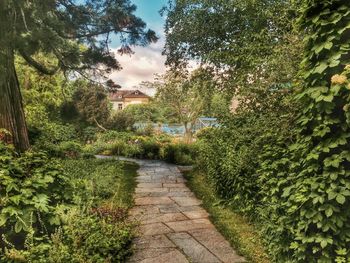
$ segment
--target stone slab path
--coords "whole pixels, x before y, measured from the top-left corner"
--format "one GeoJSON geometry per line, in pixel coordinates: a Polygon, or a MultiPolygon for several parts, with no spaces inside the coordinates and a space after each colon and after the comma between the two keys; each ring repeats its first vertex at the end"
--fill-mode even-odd
{"type": "Polygon", "coordinates": [[[130,210],[130,219],[137,220],[140,224],[137,237],[134,242],[135,248],[135,252],[128,263],[183,263],[187,262],[196,263],[229,263],[244,262],[244,258],[240,257],[231,247],[229,243],[215,228],[208,218],[208,213],[200,206],[202,201],[199,201],[185,184],[185,180],[177,166],[158,161],[148,161],[123,158],[125,160],[137,162],[140,166],[137,179],[138,184],[135,193],[135,207],[130,210]]]}

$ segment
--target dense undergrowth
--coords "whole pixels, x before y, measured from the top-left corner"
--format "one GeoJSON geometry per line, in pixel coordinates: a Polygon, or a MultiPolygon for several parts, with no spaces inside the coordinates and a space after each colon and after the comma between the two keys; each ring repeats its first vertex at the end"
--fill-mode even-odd
{"type": "Polygon", "coordinates": [[[12,148],[1,143],[0,176],[0,191],[1,195],[0,210],[1,255],[0,262],[85,262],[124,262],[131,252],[131,241],[133,237],[133,224],[126,221],[127,210],[132,204],[132,191],[135,185],[136,166],[132,164],[125,164],[114,161],[91,159],[60,159],[48,157],[45,153],[29,151],[19,156],[12,148]]]}

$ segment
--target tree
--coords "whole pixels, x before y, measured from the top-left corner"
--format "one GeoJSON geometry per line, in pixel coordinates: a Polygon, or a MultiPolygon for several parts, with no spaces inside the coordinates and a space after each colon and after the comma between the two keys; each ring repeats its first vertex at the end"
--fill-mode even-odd
{"type": "Polygon", "coordinates": [[[166,121],[167,108],[160,104],[152,101],[152,102],[145,104],[146,103],[140,104],[132,104],[127,106],[123,111],[124,111],[133,115],[136,122],[151,122],[155,123],[160,122],[166,122],[167,120],[166,121]]]}
{"type": "Polygon", "coordinates": [[[78,81],[77,84],[79,87],[73,95],[73,104],[79,114],[80,118],[91,125],[98,125],[96,126],[103,130],[107,130],[103,126],[103,124],[107,123],[110,117],[111,110],[110,107],[110,103],[105,89],[100,85],[95,84],[94,87],[84,81],[78,81]]]}
{"type": "Polygon", "coordinates": [[[166,42],[164,53],[167,57],[167,64],[174,68],[187,65],[189,61],[195,59],[206,65],[213,67],[216,77],[220,78],[220,89],[226,92],[226,98],[231,99],[233,95],[241,97],[241,105],[248,104],[248,107],[263,111],[277,105],[280,97],[285,93],[287,85],[280,84],[292,83],[296,75],[301,57],[301,41],[300,34],[296,33],[293,22],[297,16],[296,9],[291,0],[248,0],[244,1],[238,0],[227,1],[219,0],[174,0],[165,11],[167,15],[165,31],[166,35],[166,42]]]}
{"type": "Polygon", "coordinates": [[[198,83],[192,75],[188,76],[189,75],[183,72],[173,72],[169,71],[159,80],[154,84],[157,90],[156,98],[167,107],[171,108],[172,115],[185,126],[185,141],[190,142],[192,139],[192,132],[193,126],[203,110],[205,103],[200,93],[198,83]]]}
{"type": "Polygon", "coordinates": [[[114,33],[118,34],[122,45],[120,52],[125,53],[131,52],[130,45],[145,45],[157,39],[154,32],[150,30],[145,30],[146,24],[133,14],[136,8],[129,0],[88,0],[84,1],[74,0],[50,0],[46,1],[32,0],[5,0],[0,2],[0,124],[0,128],[6,128],[12,135],[12,139],[16,148],[21,151],[28,149],[29,143],[20,89],[14,61],[16,55],[23,57],[28,64],[43,74],[52,75],[61,70],[66,73],[77,72],[84,76],[91,73],[100,75],[113,69],[120,69],[120,66],[109,49],[110,35],[114,33]],[[52,58],[50,63],[42,63],[38,58],[39,52],[45,56],[52,58]]]}

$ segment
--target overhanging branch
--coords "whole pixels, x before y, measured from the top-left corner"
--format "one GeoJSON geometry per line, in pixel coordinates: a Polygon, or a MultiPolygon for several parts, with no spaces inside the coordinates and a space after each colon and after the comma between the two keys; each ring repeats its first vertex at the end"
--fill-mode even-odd
{"type": "Polygon", "coordinates": [[[25,59],[27,63],[36,69],[40,72],[47,75],[53,75],[58,71],[59,67],[57,67],[50,69],[46,67],[32,58],[32,57],[25,53],[23,50],[20,49],[18,50],[21,56],[25,59]]]}

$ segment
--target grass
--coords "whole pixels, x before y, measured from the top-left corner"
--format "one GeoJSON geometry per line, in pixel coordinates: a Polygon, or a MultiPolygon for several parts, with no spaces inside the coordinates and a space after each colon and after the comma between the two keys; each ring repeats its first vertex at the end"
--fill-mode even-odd
{"type": "Polygon", "coordinates": [[[134,204],[133,194],[137,183],[136,182],[137,171],[139,167],[136,163],[128,162],[122,162],[122,175],[119,182],[117,191],[113,198],[115,202],[121,206],[126,206],[127,208],[131,208],[134,204]]]}
{"type": "Polygon", "coordinates": [[[203,201],[203,207],[210,213],[210,219],[217,228],[226,238],[236,250],[240,254],[244,256],[249,263],[267,263],[271,262],[268,256],[264,250],[262,239],[254,227],[249,221],[249,220],[231,209],[231,208],[220,205],[219,206],[220,200],[214,193],[213,189],[205,178],[205,176],[200,172],[195,170],[190,172],[185,172],[184,175],[187,180],[187,184],[197,197],[203,201]]]}
{"type": "Polygon", "coordinates": [[[95,201],[95,203],[104,204],[108,204],[108,206],[117,207],[128,209],[133,206],[133,193],[136,186],[136,180],[138,165],[130,162],[125,162],[108,159],[69,159],[61,161],[64,169],[71,179],[76,188],[75,191],[79,196],[84,196],[95,201]]]}

